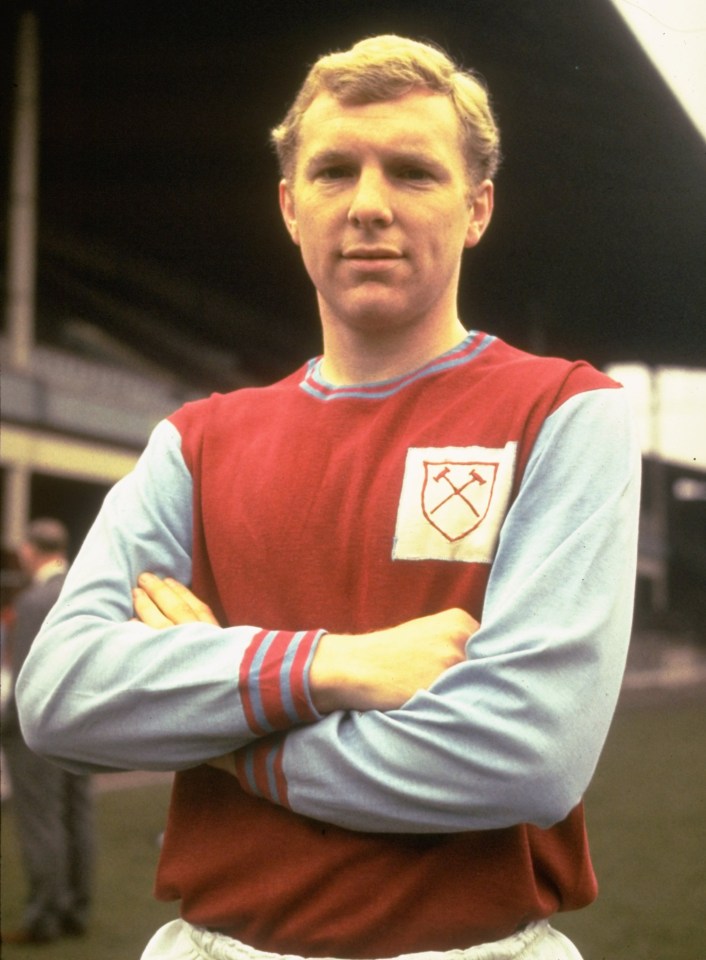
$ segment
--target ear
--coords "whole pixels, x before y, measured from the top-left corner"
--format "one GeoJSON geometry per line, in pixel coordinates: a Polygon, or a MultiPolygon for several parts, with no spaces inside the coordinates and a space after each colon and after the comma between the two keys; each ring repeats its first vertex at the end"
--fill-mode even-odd
{"type": "Polygon", "coordinates": [[[299,236],[297,223],[295,213],[294,199],[288,183],[285,179],[281,179],[279,186],[279,200],[281,212],[287,229],[291,237],[295,244],[299,245],[299,236]]]}
{"type": "Polygon", "coordinates": [[[465,241],[465,247],[469,248],[478,245],[490,221],[492,215],[494,202],[494,186],[492,180],[484,180],[476,191],[470,206],[468,228],[465,241]]]}

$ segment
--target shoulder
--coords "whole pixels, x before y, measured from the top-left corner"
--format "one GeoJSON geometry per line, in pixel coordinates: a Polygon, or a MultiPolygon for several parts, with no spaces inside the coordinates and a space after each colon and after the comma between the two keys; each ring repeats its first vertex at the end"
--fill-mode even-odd
{"type": "Polygon", "coordinates": [[[285,402],[298,387],[302,378],[303,367],[285,378],[270,385],[254,387],[247,387],[226,393],[214,393],[205,398],[187,403],[168,417],[168,421],[183,435],[186,431],[202,429],[205,425],[220,421],[224,418],[246,416],[250,411],[258,410],[285,402]]]}
{"type": "Polygon", "coordinates": [[[503,379],[508,394],[516,394],[528,398],[544,397],[548,404],[547,414],[575,395],[597,390],[620,390],[622,385],[583,360],[570,360],[558,357],[536,355],[512,346],[497,337],[489,348],[479,359],[479,366],[484,367],[489,374],[503,379]]]}
{"type": "Polygon", "coordinates": [[[276,414],[280,414],[291,406],[294,397],[301,394],[302,369],[268,386],[242,388],[228,393],[215,393],[205,398],[186,404],[168,417],[166,422],[176,431],[183,457],[192,468],[201,455],[205,443],[219,444],[224,440],[230,441],[237,435],[243,436],[250,429],[266,426],[276,414]]]}

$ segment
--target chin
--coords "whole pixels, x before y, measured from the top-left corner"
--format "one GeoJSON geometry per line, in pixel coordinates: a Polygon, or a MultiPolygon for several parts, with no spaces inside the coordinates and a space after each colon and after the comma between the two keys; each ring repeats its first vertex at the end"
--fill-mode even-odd
{"type": "Polygon", "coordinates": [[[337,313],[343,323],[349,327],[365,332],[381,332],[385,330],[397,330],[413,324],[420,313],[408,304],[394,304],[386,301],[372,300],[369,302],[356,304],[337,313]]]}

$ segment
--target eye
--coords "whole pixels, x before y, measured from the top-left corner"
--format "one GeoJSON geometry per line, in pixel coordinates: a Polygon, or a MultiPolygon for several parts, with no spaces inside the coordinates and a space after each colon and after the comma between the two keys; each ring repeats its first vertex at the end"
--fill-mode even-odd
{"type": "Polygon", "coordinates": [[[346,178],[352,175],[352,169],[342,164],[333,164],[328,166],[324,167],[317,171],[316,178],[325,181],[334,181],[346,178]]]}
{"type": "Polygon", "coordinates": [[[433,175],[429,170],[419,166],[406,166],[400,168],[397,175],[400,179],[415,182],[427,182],[433,180],[433,175]]]}

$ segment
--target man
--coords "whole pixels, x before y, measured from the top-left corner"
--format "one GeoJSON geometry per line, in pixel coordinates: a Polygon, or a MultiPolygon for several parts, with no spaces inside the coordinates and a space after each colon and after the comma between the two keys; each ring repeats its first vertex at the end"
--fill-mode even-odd
{"type": "Polygon", "coordinates": [[[148,767],[178,771],[157,879],[158,897],[180,899],[182,916],[153,937],[144,958],[291,956],[365,958],[462,950],[465,957],[576,958],[576,949],[546,922],[555,911],[586,906],[596,894],[580,803],[602,748],[618,693],[630,627],[639,462],[620,387],[585,364],[533,357],[461,324],[456,304],[461,255],[479,242],[490,221],[499,151],[497,129],[483,85],[432,47],[396,37],[379,37],[318,61],[274,138],[282,164],[281,209],[318,294],[324,355],[278,384],[189,404],[157,428],[135,471],[111,492],[21,681],[26,729],[35,747],[77,769],[148,767]]]}
{"type": "MultiPolygon", "coordinates": [[[[21,928],[2,935],[3,943],[44,943],[65,935],[80,935],[85,931],[91,898],[93,830],[89,777],[67,772],[33,753],[27,746],[19,730],[16,702],[11,692],[3,714],[2,740],[11,780],[14,814],[22,856],[28,879],[28,892],[21,928]]],[[[18,552],[21,567],[31,580],[16,602],[16,615],[8,639],[11,677],[16,677],[46,616],[57,600],[66,576],[68,536],[65,526],[58,520],[42,517],[31,522],[18,552]]]]}

